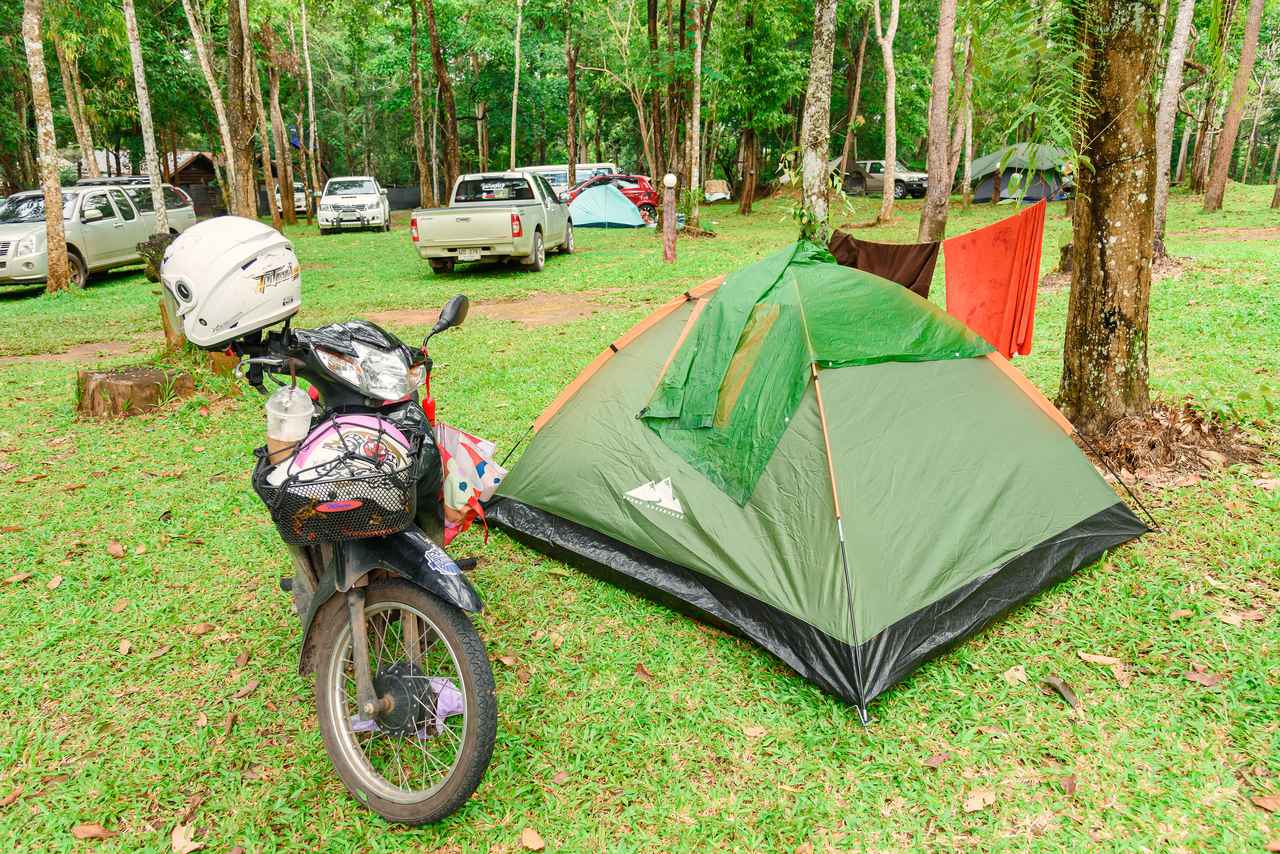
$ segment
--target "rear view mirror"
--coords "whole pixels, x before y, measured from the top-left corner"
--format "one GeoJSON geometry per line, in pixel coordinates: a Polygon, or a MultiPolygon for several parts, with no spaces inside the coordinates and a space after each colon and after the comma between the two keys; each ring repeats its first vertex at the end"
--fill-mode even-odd
{"type": "Polygon", "coordinates": [[[465,295],[459,294],[454,297],[442,308],[439,318],[431,331],[434,334],[462,324],[466,318],[469,308],[469,300],[465,295]]]}

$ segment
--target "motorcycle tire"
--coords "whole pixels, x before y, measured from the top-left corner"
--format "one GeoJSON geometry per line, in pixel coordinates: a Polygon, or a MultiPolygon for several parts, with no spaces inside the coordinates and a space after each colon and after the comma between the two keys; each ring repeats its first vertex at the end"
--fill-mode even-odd
{"type": "MultiPolygon", "coordinates": [[[[464,707],[460,741],[444,778],[425,789],[406,788],[386,778],[375,768],[361,745],[353,712],[353,678],[347,665],[351,648],[351,634],[347,608],[327,609],[313,627],[316,645],[316,696],[318,720],[328,756],[343,783],[355,798],[388,821],[408,825],[421,825],[440,821],[460,808],[474,793],[488,767],[496,737],[497,705],[492,673],[482,640],[464,612],[405,580],[396,579],[371,582],[367,588],[365,604],[371,647],[376,647],[375,632],[382,615],[395,615],[396,624],[386,617],[386,626],[399,625],[400,615],[411,610],[428,624],[420,630],[423,638],[434,636],[444,643],[462,687],[464,707]]],[[[430,724],[414,720],[411,725],[417,734],[399,737],[388,733],[381,743],[394,742],[411,758],[415,740],[421,744],[430,724]]],[[[409,662],[398,662],[383,671],[404,674],[409,662]]],[[[401,749],[397,745],[395,763],[404,777],[401,749]]],[[[382,646],[387,647],[387,629],[382,630],[382,646]]],[[[442,740],[442,730],[426,739],[442,740]]],[[[423,762],[435,774],[435,767],[423,762]]]]}

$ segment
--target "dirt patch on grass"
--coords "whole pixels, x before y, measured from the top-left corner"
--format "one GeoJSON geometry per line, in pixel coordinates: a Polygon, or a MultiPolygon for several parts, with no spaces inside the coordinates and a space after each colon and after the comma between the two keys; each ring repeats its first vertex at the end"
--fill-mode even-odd
{"type": "Polygon", "coordinates": [[[1263,241],[1280,239],[1280,227],[1205,227],[1189,232],[1179,232],[1180,235],[1187,235],[1214,236],[1246,241],[1263,241]]]}
{"type": "Polygon", "coordinates": [[[1103,436],[1091,437],[1089,446],[1082,443],[1082,448],[1095,464],[1101,463],[1094,451],[1104,456],[1108,467],[1123,480],[1130,483],[1137,481],[1159,488],[1193,485],[1216,470],[1238,463],[1258,463],[1263,451],[1237,427],[1207,416],[1185,400],[1180,406],[1157,401],[1147,415],[1122,418],[1111,425],[1103,436]]]}
{"type": "MultiPolygon", "coordinates": [[[[1152,273],[1153,281],[1159,281],[1169,278],[1174,278],[1181,275],[1189,260],[1170,256],[1154,259],[1152,266],[1152,273]]],[[[1038,289],[1051,291],[1069,287],[1071,283],[1071,273],[1055,269],[1041,276],[1038,289]]]]}
{"type": "MultiPolygon", "coordinates": [[[[590,317],[608,307],[594,299],[617,289],[564,293],[534,293],[521,299],[474,303],[469,312],[489,319],[522,323],[528,328],[559,324],[590,317]]],[[[428,325],[435,322],[439,311],[433,310],[391,310],[367,314],[368,319],[378,324],[417,325],[428,325]]]]}
{"type": "Polygon", "coordinates": [[[65,351],[52,353],[0,356],[0,367],[28,363],[92,363],[100,359],[130,354],[153,347],[160,339],[156,337],[138,337],[123,341],[103,342],[94,342],[77,345],[65,351]]]}

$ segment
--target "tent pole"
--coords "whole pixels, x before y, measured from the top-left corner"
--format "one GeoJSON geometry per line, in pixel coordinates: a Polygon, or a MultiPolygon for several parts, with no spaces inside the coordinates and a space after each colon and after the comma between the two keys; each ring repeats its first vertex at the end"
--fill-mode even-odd
{"type": "Polygon", "coordinates": [[[847,549],[842,518],[842,514],[834,468],[834,460],[820,385],[818,368],[815,360],[811,356],[811,370],[827,461],[838,539],[839,551],[844,575],[845,589],[852,633],[851,644],[855,685],[859,699],[857,708],[860,720],[865,729],[869,722],[866,705],[858,643],[851,576],[847,556],[847,549]]]}

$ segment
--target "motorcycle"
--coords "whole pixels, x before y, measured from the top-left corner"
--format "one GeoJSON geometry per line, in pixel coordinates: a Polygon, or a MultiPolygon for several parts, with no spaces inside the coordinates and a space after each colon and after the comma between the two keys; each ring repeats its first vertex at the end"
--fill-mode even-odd
{"type": "Polygon", "coordinates": [[[357,800],[390,821],[411,825],[437,822],[461,807],[476,790],[490,761],[496,734],[496,694],[484,645],[468,615],[482,611],[482,600],[464,573],[475,566],[475,559],[454,559],[442,547],[441,468],[434,438],[435,404],[430,392],[431,360],[427,347],[433,336],[463,323],[468,310],[466,296],[450,299],[417,351],[369,321],[354,321],[312,329],[263,330],[235,341],[231,349],[242,358],[237,372],[264,395],[267,382],[296,390],[299,378],[310,384],[306,393],[317,406],[304,438],[284,461],[273,445],[258,449],[252,485],[269,509],[294,561],[292,576],[281,579],[281,588],[290,593],[302,630],[299,672],[313,675],[319,726],[328,755],[340,779],[357,800]]]}

